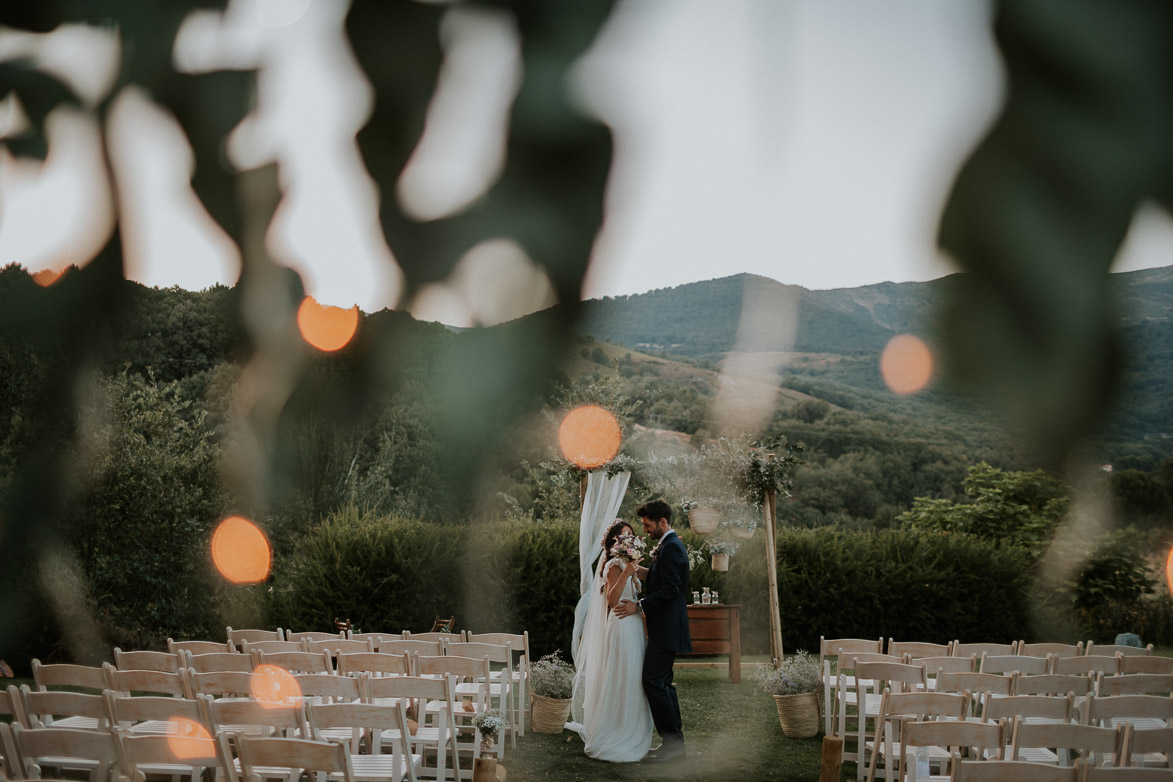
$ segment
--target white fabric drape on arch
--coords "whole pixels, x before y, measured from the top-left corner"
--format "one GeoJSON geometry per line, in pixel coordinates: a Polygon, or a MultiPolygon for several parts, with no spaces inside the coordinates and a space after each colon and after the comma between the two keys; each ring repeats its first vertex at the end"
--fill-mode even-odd
{"type": "MultiPolygon", "coordinates": [[[[622,472],[609,477],[601,469],[588,474],[587,491],[581,514],[579,543],[580,565],[580,598],[576,606],[574,627],[571,646],[571,653],[577,670],[582,671],[586,668],[580,641],[585,631],[597,567],[596,562],[602,552],[600,544],[607,525],[616,517],[632,475],[628,472],[622,472]]],[[[582,699],[577,680],[574,702],[578,706],[577,714],[572,708],[572,721],[582,723],[581,705],[582,699]]]]}

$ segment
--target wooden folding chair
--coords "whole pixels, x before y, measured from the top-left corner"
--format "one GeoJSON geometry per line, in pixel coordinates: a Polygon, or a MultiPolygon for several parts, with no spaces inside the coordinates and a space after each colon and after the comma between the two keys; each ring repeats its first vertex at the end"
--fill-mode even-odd
{"type": "Polygon", "coordinates": [[[1123,656],[1121,663],[1122,667],[1121,673],[1126,674],[1142,673],[1157,674],[1173,674],[1173,658],[1157,656],[1137,655],[1123,656]]]}
{"type": "Polygon", "coordinates": [[[131,670],[121,671],[106,663],[105,667],[106,675],[106,688],[127,697],[134,693],[165,694],[179,698],[191,698],[186,676],[182,672],[171,673],[154,670],[131,670]]]}
{"type": "Polygon", "coordinates": [[[1073,695],[1069,693],[1063,696],[1041,695],[1016,695],[986,700],[981,716],[982,721],[1003,721],[1010,722],[1017,718],[1035,722],[1055,722],[1066,723],[1074,721],[1076,714],[1073,695]]]}
{"type": "MultiPolygon", "coordinates": [[[[874,641],[863,639],[830,639],[820,636],[820,651],[818,664],[822,679],[822,696],[825,734],[829,736],[843,736],[841,720],[837,719],[837,696],[841,675],[838,670],[841,655],[860,654],[881,654],[883,650],[883,639],[879,638],[874,641]]],[[[850,757],[844,756],[845,760],[854,758],[854,752],[850,757]]],[[[849,684],[854,689],[854,679],[849,684]]]]}
{"type": "Polygon", "coordinates": [[[325,772],[328,779],[344,782],[356,782],[350,755],[343,745],[302,739],[240,736],[237,741],[237,746],[242,776],[246,782],[260,782],[265,779],[279,776],[294,782],[305,772],[311,779],[315,776],[311,772],[325,772]]]}
{"type": "Polygon", "coordinates": [[[343,640],[349,637],[345,631],[329,632],[314,631],[294,632],[286,630],[285,635],[285,640],[300,643],[303,639],[314,640],[343,640]]]}
{"type": "Polygon", "coordinates": [[[168,652],[175,653],[187,652],[194,655],[213,653],[231,653],[236,651],[234,645],[228,642],[216,642],[197,640],[178,641],[168,638],[167,642],[168,652]]]}
{"type": "Polygon", "coordinates": [[[1027,675],[1016,677],[1014,685],[1014,695],[1065,695],[1069,693],[1073,694],[1077,699],[1081,699],[1091,693],[1094,687],[1094,682],[1091,677],[1086,674],[1050,674],[1033,676],[1027,675]]]}
{"type": "MultiPolygon", "coordinates": [[[[402,703],[419,721],[415,726],[409,723],[411,752],[423,755],[425,763],[434,760],[434,765],[421,765],[420,774],[429,778],[444,780],[448,778],[448,768],[452,769],[451,778],[458,781],[461,777],[460,758],[461,747],[454,716],[461,707],[454,697],[455,677],[442,675],[434,678],[411,676],[363,677],[365,689],[364,699],[371,703],[402,703]]],[[[392,731],[384,733],[383,739],[392,741],[400,737],[392,731]]],[[[470,744],[464,747],[472,757],[474,749],[470,744]]],[[[471,771],[464,777],[471,777],[471,771]]]]}
{"type": "Polygon", "coordinates": [[[355,777],[358,782],[416,782],[422,763],[422,755],[409,752],[410,738],[404,704],[400,703],[387,706],[359,703],[307,705],[307,718],[314,738],[325,741],[322,731],[350,729],[352,733],[350,751],[355,777]],[[365,734],[370,748],[370,754],[359,753],[360,739],[365,734]],[[396,735],[399,737],[385,740],[387,735],[396,735]],[[385,751],[388,744],[391,751],[385,751]]]}
{"type": "Polygon", "coordinates": [[[889,638],[887,645],[886,653],[892,656],[900,657],[915,661],[928,657],[949,656],[950,648],[948,643],[944,644],[925,642],[899,641],[889,638]]]}
{"type": "Polygon", "coordinates": [[[197,698],[202,695],[212,696],[222,699],[249,699],[252,695],[254,686],[251,672],[231,671],[211,671],[204,673],[200,673],[187,669],[186,676],[188,683],[189,691],[193,697],[197,698]]]}
{"type": "Polygon", "coordinates": [[[1085,782],[1173,782],[1173,769],[1114,767],[1090,768],[1085,778],[1085,782]]]}
{"type": "Polygon", "coordinates": [[[26,728],[35,729],[52,727],[65,729],[92,730],[106,729],[109,725],[107,712],[102,695],[64,691],[33,691],[26,685],[21,685],[19,690],[21,702],[20,708],[23,714],[26,728]]]}
{"type": "Polygon", "coordinates": [[[403,636],[403,640],[438,641],[442,641],[446,643],[455,643],[466,642],[468,639],[466,633],[462,631],[458,632],[425,632],[415,633],[408,631],[404,631],[403,636]]]}
{"type": "Polygon", "coordinates": [[[31,727],[27,721],[23,711],[21,698],[19,690],[16,686],[10,685],[3,690],[0,690],[0,715],[7,715],[11,717],[12,721],[20,724],[27,728],[31,727]]]}
{"type": "Polygon", "coordinates": [[[257,650],[251,653],[253,663],[255,668],[261,665],[270,665],[275,666],[294,674],[334,674],[334,667],[329,653],[324,651],[315,653],[303,651],[293,652],[265,652],[257,650]]]}
{"type": "Polygon", "coordinates": [[[1106,697],[1098,697],[1093,695],[1088,697],[1084,705],[1084,724],[1113,727],[1125,722],[1131,723],[1135,729],[1144,730],[1167,727],[1173,719],[1173,697],[1146,695],[1121,695],[1106,697]]]}
{"type": "Polygon", "coordinates": [[[882,696],[879,715],[875,721],[875,728],[871,741],[864,735],[860,736],[856,780],[864,779],[865,762],[868,782],[874,782],[880,763],[884,764],[884,779],[894,779],[893,773],[898,769],[902,755],[901,744],[894,739],[900,723],[910,720],[939,719],[964,721],[968,704],[967,698],[963,695],[934,692],[919,692],[897,693],[885,691],[882,696]]]}
{"type": "Polygon", "coordinates": [[[1077,753],[1090,766],[1103,765],[1106,761],[1114,764],[1121,751],[1123,740],[1123,728],[1110,728],[1072,723],[1049,723],[1033,722],[1020,719],[1015,721],[1011,741],[1011,760],[1023,759],[1036,763],[1070,765],[1059,753],[1077,753]]]}
{"type": "Polygon", "coordinates": [[[985,760],[991,757],[1000,761],[1005,744],[1005,731],[1002,723],[982,723],[952,720],[906,721],[900,723],[900,743],[887,742],[889,757],[899,758],[899,779],[916,782],[921,773],[918,769],[918,750],[922,751],[930,772],[933,764],[950,764],[964,752],[968,756],[985,760]]]}
{"type": "Polygon", "coordinates": [[[208,732],[212,729],[204,721],[205,717],[196,700],[167,697],[146,696],[138,697],[120,697],[112,691],[106,691],[103,695],[110,724],[120,728],[128,735],[171,735],[190,723],[201,726],[208,732]]]}
{"type": "MultiPolygon", "coordinates": [[[[488,708],[497,710],[504,720],[506,732],[510,739],[511,748],[516,748],[517,728],[513,720],[514,695],[513,690],[514,677],[512,648],[510,644],[502,645],[476,642],[460,643],[446,643],[445,651],[446,655],[476,659],[488,658],[490,666],[490,676],[486,681],[488,685],[486,695],[488,708]]],[[[468,695],[476,695],[485,682],[470,682],[456,685],[456,694],[458,698],[468,695]]]]}
{"type": "Polygon", "coordinates": [[[8,723],[0,722],[0,778],[11,780],[18,779],[25,777],[26,773],[18,756],[8,723]]]}
{"type": "Polygon", "coordinates": [[[250,657],[254,652],[259,651],[268,653],[285,652],[301,652],[305,651],[305,647],[304,642],[300,642],[280,640],[262,640],[254,641],[244,640],[239,647],[241,652],[246,656],[250,657]]]}
{"type": "Polygon", "coordinates": [[[851,653],[843,652],[837,656],[834,676],[836,683],[833,708],[836,714],[836,719],[832,734],[844,738],[844,760],[855,760],[858,754],[858,747],[847,743],[849,738],[855,739],[858,734],[858,716],[863,715],[875,715],[879,709],[880,693],[866,680],[861,681],[854,671],[859,663],[890,663],[903,664],[903,658],[877,653],[851,653]],[[849,730],[847,722],[850,711],[857,719],[857,727],[854,733],[849,730]]]}
{"type": "Polygon", "coordinates": [[[32,780],[46,777],[45,769],[84,771],[88,774],[89,782],[105,782],[119,759],[115,735],[110,731],[63,728],[43,728],[27,729],[13,723],[10,729],[17,756],[22,764],[19,778],[32,780]]]}
{"type": "MultiPolygon", "coordinates": [[[[525,737],[525,722],[529,709],[528,686],[530,667],[530,651],[528,631],[518,634],[496,632],[476,633],[466,632],[467,641],[510,646],[516,658],[513,670],[514,698],[513,706],[515,723],[518,727],[520,736],[525,737]]],[[[500,677],[500,671],[494,671],[493,676],[500,677]]]]}
{"type": "Polygon", "coordinates": [[[972,655],[966,658],[947,656],[936,656],[920,658],[912,662],[925,668],[928,689],[934,692],[936,688],[936,679],[943,673],[970,673],[976,670],[976,658],[972,655]]]}
{"type": "Polygon", "coordinates": [[[291,736],[295,735],[308,736],[303,703],[289,704],[278,707],[252,700],[216,699],[206,695],[197,697],[204,716],[203,722],[217,734],[224,733],[235,735],[291,736]]]}
{"type": "MultiPolygon", "coordinates": [[[[462,702],[458,704],[454,714],[458,739],[468,736],[472,741],[458,743],[464,753],[470,750],[474,758],[482,756],[482,749],[470,721],[477,714],[487,710],[489,701],[489,688],[487,683],[491,674],[490,664],[487,656],[479,659],[445,655],[441,656],[413,656],[413,666],[418,676],[454,676],[454,697],[462,684],[474,685],[472,693],[465,687],[466,699],[472,706],[471,710],[465,709],[462,702]],[[468,700],[467,695],[475,696],[468,700]]],[[[500,760],[505,752],[503,738],[500,733],[493,745],[488,751],[500,760]]],[[[380,680],[370,679],[372,686],[380,680]]]]}
{"type": "Polygon", "coordinates": [[[186,734],[175,733],[168,735],[130,735],[122,732],[118,733],[119,764],[123,779],[132,782],[146,782],[147,776],[167,776],[174,780],[187,777],[194,782],[200,782],[205,769],[214,769],[217,775],[222,775],[224,771],[214,740],[206,729],[186,734]]]}
{"type": "Polygon", "coordinates": [[[971,700],[969,711],[974,714],[980,714],[990,698],[1010,696],[1013,690],[1015,676],[983,673],[943,673],[938,676],[935,692],[966,694],[971,700]]]}
{"type": "Polygon", "coordinates": [[[444,654],[444,641],[434,641],[405,639],[397,641],[383,641],[380,647],[380,652],[386,654],[430,656],[439,656],[444,654]]]}
{"type": "Polygon", "coordinates": [[[370,632],[358,633],[352,632],[347,634],[347,638],[351,640],[370,641],[373,645],[375,652],[382,652],[381,645],[382,641],[394,641],[403,640],[403,633],[379,632],[370,632]]]}
{"type": "Polygon", "coordinates": [[[337,662],[338,668],[337,673],[341,676],[355,676],[361,673],[367,673],[373,676],[400,675],[411,675],[410,659],[407,654],[374,653],[361,653],[339,654],[337,662]]]}
{"type": "Polygon", "coordinates": [[[339,654],[358,653],[371,653],[375,651],[373,640],[364,641],[345,639],[336,639],[316,640],[304,639],[302,643],[306,652],[328,655],[333,661],[339,654]]]}
{"type": "Polygon", "coordinates": [[[173,673],[178,673],[183,666],[179,653],[169,653],[153,651],[134,651],[124,652],[116,646],[113,651],[115,660],[115,667],[119,670],[143,670],[173,673]]]}

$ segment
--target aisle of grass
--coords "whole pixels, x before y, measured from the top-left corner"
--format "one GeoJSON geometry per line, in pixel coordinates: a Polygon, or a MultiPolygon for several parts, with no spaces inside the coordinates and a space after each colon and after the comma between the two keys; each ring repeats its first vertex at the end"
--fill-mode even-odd
{"type": "MultiPolygon", "coordinates": [[[[764,779],[803,782],[818,779],[822,736],[804,740],[786,739],[782,734],[773,699],[757,690],[747,679],[748,666],[743,666],[742,684],[729,683],[726,670],[698,669],[676,671],[676,681],[688,750],[687,762],[664,766],[604,763],[585,757],[581,738],[568,731],[555,736],[528,732],[514,750],[507,750],[505,764],[509,782],[612,780],[743,779],[752,780],[764,779]]],[[[846,767],[841,780],[852,780],[854,766],[846,767]]]]}

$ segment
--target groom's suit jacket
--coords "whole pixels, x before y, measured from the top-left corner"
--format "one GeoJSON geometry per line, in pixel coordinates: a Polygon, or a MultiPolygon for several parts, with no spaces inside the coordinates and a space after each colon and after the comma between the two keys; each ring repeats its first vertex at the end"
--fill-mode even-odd
{"type": "Polygon", "coordinates": [[[645,597],[639,602],[646,617],[649,644],[679,653],[692,651],[687,612],[687,593],[689,574],[688,556],[684,544],[672,530],[665,538],[650,566],[645,585],[645,597]]]}

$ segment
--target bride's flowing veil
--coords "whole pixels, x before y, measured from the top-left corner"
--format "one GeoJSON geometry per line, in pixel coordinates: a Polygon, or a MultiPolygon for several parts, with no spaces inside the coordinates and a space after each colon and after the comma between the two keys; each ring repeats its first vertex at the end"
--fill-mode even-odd
{"type": "Polygon", "coordinates": [[[600,627],[606,612],[606,600],[593,600],[596,593],[602,594],[594,587],[601,576],[598,572],[607,559],[600,557],[602,536],[607,526],[617,515],[630,480],[630,473],[624,472],[608,477],[603,469],[589,473],[586,495],[582,510],[579,541],[580,567],[580,598],[576,607],[571,652],[577,672],[575,679],[571,716],[572,721],[566,725],[581,734],[583,729],[584,680],[592,645],[602,643],[601,633],[592,632],[592,627],[600,627]],[[601,611],[603,616],[595,617],[601,611]]]}

